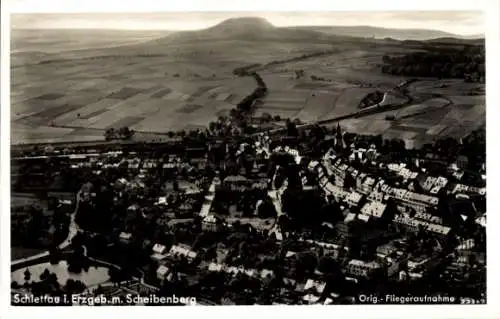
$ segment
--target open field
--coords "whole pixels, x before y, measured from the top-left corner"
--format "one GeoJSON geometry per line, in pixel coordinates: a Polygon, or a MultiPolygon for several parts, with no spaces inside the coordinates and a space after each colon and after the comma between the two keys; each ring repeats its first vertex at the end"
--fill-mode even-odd
{"type": "MultiPolygon", "coordinates": [[[[79,54],[70,51],[77,51],[89,49],[107,48],[125,45],[141,43],[168,35],[169,31],[141,30],[111,30],[89,29],[17,29],[13,28],[11,34],[11,65],[21,65],[33,61],[39,61],[51,57],[53,53],[70,52],[67,54],[79,54]]],[[[12,22],[15,26],[16,15],[12,15],[12,22]]]]}
{"type": "MultiPolygon", "coordinates": [[[[334,55],[269,67],[262,72],[265,82],[269,84],[270,91],[262,108],[271,114],[279,114],[283,117],[284,107],[275,101],[287,98],[288,107],[303,105],[303,109],[293,108],[294,114],[287,110],[289,116],[299,118],[305,122],[340,117],[357,111],[358,104],[367,94],[378,90],[386,92],[409,78],[380,74],[377,64],[381,61],[380,48],[371,50],[344,52],[334,55]],[[304,70],[305,74],[301,79],[294,79],[294,70],[304,70]],[[311,80],[311,74],[322,79],[323,80],[311,80]]],[[[380,134],[387,138],[403,138],[409,147],[416,146],[445,136],[461,137],[484,124],[486,119],[485,108],[484,85],[469,83],[459,80],[421,79],[408,87],[410,95],[415,99],[412,103],[395,111],[388,111],[347,120],[343,120],[341,124],[346,130],[362,134],[380,134]],[[386,116],[395,116],[395,121],[387,121],[386,116]]],[[[385,104],[401,104],[406,100],[390,93],[385,104]]]]}
{"type": "MultiPolygon", "coordinates": [[[[486,119],[485,96],[472,96],[458,95],[465,89],[476,86],[476,84],[466,84],[458,80],[454,83],[448,80],[449,86],[441,88],[437,92],[428,87],[425,95],[442,93],[443,97],[430,98],[422,101],[416,101],[409,106],[393,111],[382,112],[360,118],[350,119],[341,121],[342,127],[349,131],[367,134],[380,134],[387,138],[404,139],[407,147],[418,147],[422,144],[430,142],[436,139],[448,136],[458,138],[464,137],[471,131],[485,125],[486,119]],[[394,121],[385,120],[388,115],[394,116],[394,121]]],[[[420,83],[416,82],[410,86],[410,93],[415,92],[418,97],[420,83]]]]}
{"type": "Polygon", "coordinates": [[[83,48],[97,48],[144,42],[153,39],[165,36],[170,32],[166,31],[142,30],[132,30],[120,31],[116,30],[70,29],[13,29],[11,36],[13,40],[11,50],[16,53],[21,52],[44,52],[48,53],[75,50],[80,50],[83,48]]]}
{"type": "Polygon", "coordinates": [[[286,115],[299,118],[305,122],[332,118],[349,114],[356,111],[361,100],[368,94],[376,90],[388,91],[406,78],[385,75],[378,72],[377,67],[384,52],[378,48],[368,48],[361,50],[355,46],[351,47],[345,45],[335,53],[325,56],[266,67],[261,73],[265,82],[268,83],[269,93],[265,99],[263,109],[272,114],[277,113],[284,117],[283,111],[284,107],[296,110],[295,114],[287,110],[286,115]],[[297,70],[304,70],[304,76],[296,80],[294,75],[297,70]]]}
{"type": "MultiPolygon", "coordinates": [[[[113,127],[128,126],[140,132],[151,132],[153,138],[160,138],[153,134],[183,129],[203,128],[220,115],[224,115],[255,88],[255,81],[250,77],[233,77],[232,69],[255,63],[265,65],[257,70],[270,90],[255,115],[266,113],[284,118],[298,118],[305,122],[328,119],[356,112],[360,101],[368,94],[377,90],[386,92],[408,78],[383,74],[379,70],[383,54],[402,54],[416,49],[392,44],[375,45],[317,40],[254,40],[218,38],[210,42],[186,41],[193,37],[192,33],[187,37],[178,36],[154,39],[143,43],[125,44],[119,47],[96,48],[94,44],[83,45],[81,50],[38,54],[27,57],[18,52],[13,54],[11,97],[12,144],[25,143],[103,140],[104,130],[113,127]],[[287,62],[290,58],[331,49],[327,55],[287,62]],[[298,79],[294,77],[296,70],[304,70],[304,76],[298,79]],[[282,62],[266,65],[273,60],[282,62]]],[[[347,128],[354,131],[392,136],[406,136],[408,140],[425,141],[440,135],[464,133],[485,122],[484,95],[467,95],[473,91],[478,92],[478,84],[469,84],[456,80],[432,80],[417,81],[410,86],[410,91],[417,99],[414,106],[346,121],[347,128]],[[384,120],[387,115],[394,115],[398,121],[391,122],[384,120]],[[450,101],[452,105],[442,106],[450,101]]],[[[16,51],[32,50],[33,41],[18,40],[16,51]]]]}
{"type": "MultiPolygon", "coordinates": [[[[250,43],[243,43],[235,48],[235,42],[221,41],[208,47],[199,45],[165,46],[165,54],[158,56],[158,45],[154,41],[137,46],[130,46],[131,50],[112,48],[66,52],[44,58],[48,63],[37,64],[35,59],[23,61],[24,66],[13,67],[11,101],[12,143],[45,141],[49,142],[77,140],[89,140],[96,135],[83,135],[77,128],[88,128],[99,130],[127,125],[138,131],[167,132],[173,130],[205,127],[220,115],[224,115],[255,88],[255,81],[251,78],[235,78],[232,74],[232,69],[253,61],[266,62],[286,56],[312,52],[315,48],[304,48],[266,43],[267,50],[257,55],[258,50],[250,43]],[[36,130],[47,132],[40,136],[36,130]]],[[[296,114],[303,106],[299,105],[296,114]]]]}
{"type": "MultiPolygon", "coordinates": [[[[66,71],[61,75],[53,74],[50,84],[37,78],[42,74],[49,74],[53,65],[41,65],[28,73],[17,76],[31,82],[29,87],[14,80],[13,87],[11,118],[13,122],[12,133],[12,140],[52,138],[46,135],[76,136],[75,128],[91,128],[104,130],[111,127],[129,126],[134,129],[141,131],[165,132],[184,128],[205,125],[217,117],[217,111],[230,109],[256,86],[252,78],[202,79],[188,81],[164,75],[170,73],[175,74],[182,67],[178,64],[168,63],[161,65],[158,58],[158,65],[154,73],[147,67],[115,62],[106,66],[110,71],[119,68],[128,76],[109,78],[97,76],[93,86],[89,76],[82,71],[84,68],[81,63],[58,63],[60,69],[66,71]],[[38,129],[48,133],[43,136],[36,134],[38,129]],[[25,93],[16,95],[17,90],[25,93]]],[[[93,70],[92,63],[86,62],[88,71],[93,70]]],[[[13,72],[15,76],[20,68],[15,68],[13,72]]],[[[100,72],[103,76],[106,72],[101,69],[100,72]]]]}

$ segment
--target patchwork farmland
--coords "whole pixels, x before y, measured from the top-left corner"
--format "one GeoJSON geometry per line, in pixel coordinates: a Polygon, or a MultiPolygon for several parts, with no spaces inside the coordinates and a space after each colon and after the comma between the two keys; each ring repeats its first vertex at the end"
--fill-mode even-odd
{"type": "MultiPolygon", "coordinates": [[[[272,115],[277,114],[283,117],[299,118],[303,122],[326,120],[347,115],[356,112],[360,101],[368,94],[375,91],[389,92],[409,78],[383,75],[376,69],[381,57],[375,58],[377,48],[371,52],[355,50],[348,54],[341,52],[336,55],[268,67],[260,71],[270,90],[259,110],[272,115]],[[304,75],[298,79],[294,76],[296,70],[304,70],[304,75]]],[[[346,130],[362,134],[379,134],[388,139],[395,138],[403,138],[408,147],[416,147],[442,137],[451,136],[459,138],[484,125],[486,118],[484,84],[466,83],[462,80],[432,80],[420,79],[407,87],[412,100],[407,106],[397,94],[387,94],[387,104],[405,105],[397,110],[383,111],[362,117],[342,120],[341,124],[346,130]]]]}
{"type": "MultiPolygon", "coordinates": [[[[80,128],[88,128],[98,130],[105,130],[112,127],[128,126],[138,131],[148,131],[161,133],[191,127],[205,127],[208,122],[217,118],[218,112],[230,109],[256,86],[251,78],[219,79],[199,79],[191,81],[180,80],[174,77],[165,75],[169,66],[164,66],[165,71],[158,71],[159,66],[154,73],[142,66],[138,70],[136,65],[120,64],[116,66],[129,76],[109,75],[91,80],[89,74],[92,70],[91,66],[83,73],[81,64],[62,63],[59,68],[64,71],[52,75],[52,81],[48,82],[37,78],[44,66],[39,66],[25,73],[23,69],[16,77],[31,80],[29,85],[15,78],[12,84],[11,108],[12,132],[12,143],[27,142],[43,139],[48,141],[65,140],[71,136],[76,139],[80,128]]],[[[95,133],[87,136],[80,135],[82,140],[96,138],[95,133]]],[[[18,74],[16,67],[13,73],[18,74]]]]}
{"type": "Polygon", "coordinates": [[[431,87],[427,81],[416,82],[409,87],[410,91],[418,100],[405,107],[398,110],[383,112],[359,118],[344,120],[340,124],[349,131],[368,134],[381,135],[388,139],[393,138],[404,138],[407,147],[419,147],[424,143],[428,143],[443,137],[462,138],[473,130],[485,125],[486,111],[484,96],[465,95],[475,89],[478,84],[468,84],[461,81],[446,81],[446,88],[443,88],[443,84],[436,80],[431,87]],[[419,95],[422,91],[422,86],[426,86],[425,95],[419,95]],[[461,90],[463,95],[457,94],[461,90]],[[386,120],[391,116],[393,120],[386,120]]]}
{"type": "MultiPolygon", "coordinates": [[[[231,73],[235,68],[256,63],[261,65],[257,70],[270,91],[254,113],[257,117],[267,113],[284,118],[298,119],[306,123],[340,117],[357,111],[359,103],[366,95],[375,91],[387,92],[408,78],[380,73],[380,65],[383,55],[404,53],[414,49],[390,44],[375,46],[344,42],[335,44],[312,40],[305,45],[299,41],[253,41],[220,39],[211,42],[183,41],[177,42],[161,37],[152,41],[113,47],[39,54],[22,48],[22,41],[16,44],[17,51],[13,55],[11,90],[11,144],[27,143],[104,140],[105,129],[127,126],[143,134],[157,138],[170,131],[204,128],[219,116],[228,115],[230,110],[256,87],[252,77],[236,77],[231,73]],[[298,60],[292,58],[306,54],[329,51],[326,54],[298,60]],[[301,69],[304,74],[298,79],[295,75],[301,69]]],[[[410,143],[422,143],[439,136],[464,134],[485,122],[484,85],[465,83],[459,80],[418,80],[408,88],[416,100],[405,108],[342,121],[348,130],[383,135],[387,137],[402,136],[410,143]]],[[[397,98],[394,103],[402,103],[397,98]]]]}

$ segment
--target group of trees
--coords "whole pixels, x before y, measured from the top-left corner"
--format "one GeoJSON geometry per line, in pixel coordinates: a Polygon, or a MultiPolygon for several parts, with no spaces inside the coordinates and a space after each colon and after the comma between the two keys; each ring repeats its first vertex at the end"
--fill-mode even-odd
{"type": "Polygon", "coordinates": [[[250,74],[252,75],[257,83],[257,87],[251,94],[247,96],[241,101],[237,104],[236,109],[243,116],[247,115],[253,111],[254,104],[260,99],[266,96],[268,91],[267,87],[262,78],[258,73],[254,72],[250,74]]]}
{"type": "Polygon", "coordinates": [[[282,64],[290,62],[295,62],[305,60],[312,58],[316,58],[318,57],[330,55],[335,53],[339,51],[336,50],[323,50],[325,51],[321,51],[309,53],[305,53],[299,56],[293,57],[288,59],[278,60],[272,61],[264,65],[266,66],[270,66],[278,64],[282,64]]]}
{"type": "Polygon", "coordinates": [[[35,247],[40,245],[40,238],[43,234],[43,231],[45,227],[44,222],[43,209],[39,206],[32,205],[27,207],[12,207],[12,228],[11,237],[12,245],[15,246],[21,245],[27,247],[35,247]]]}
{"type": "Polygon", "coordinates": [[[484,82],[485,74],[485,50],[484,46],[465,45],[461,48],[444,48],[440,47],[436,48],[430,48],[430,51],[414,52],[401,56],[395,56],[383,55],[383,61],[382,72],[387,74],[422,77],[453,78],[461,78],[468,82],[484,82]]]}
{"type": "MultiPolygon", "coordinates": [[[[130,59],[139,57],[142,58],[147,58],[164,57],[168,55],[164,54],[132,54],[130,55],[105,55],[86,57],[81,58],[81,60],[86,60],[90,61],[97,60],[101,60],[108,59],[112,60],[121,59],[130,59]]],[[[70,61],[67,59],[51,59],[47,60],[43,60],[36,63],[41,65],[45,64],[49,64],[65,62],[70,61]]]]}
{"type": "Polygon", "coordinates": [[[469,161],[468,165],[470,169],[480,170],[480,168],[486,161],[486,131],[483,127],[470,133],[463,141],[461,152],[461,153],[466,155],[469,161]]]}
{"type": "Polygon", "coordinates": [[[293,73],[295,73],[295,79],[299,79],[305,76],[305,71],[302,69],[298,70],[297,70],[293,73]]]}
{"type": "Polygon", "coordinates": [[[328,80],[323,77],[320,77],[315,75],[311,75],[310,77],[312,81],[326,81],[328,80]]]}
{"type": "Polygon", "coordinates": [[[80,245],[75,247],[73,252],[68,259],[68,272],[73,273],[80,273],[83,271],[87,272],[89,270],[90,264],[89,260],[85,254],[84,255],[84,250],[83,246],[80,245]]]}
{"type": "Polygon", "coordinates": [[[276,209],[270,197],[266,195],[265,201],[264,199],[258,208],[257,212],[259,218],[269,218],[276,217],[277,215],[276,209]]]}
{"type": "Polygon", "coordinates": [[[252,74],[248,72],[254,68],[260,67],[262,65],[257,63],[258,64],[253,64],[243,67],[237,68],[233,70],[233,74],[239,76],[247,76],[252,74]]]}
{"type": "Polygon", "coordinates": [[[292,120],[288,118],[285,123],[287,132],[287,136],[295,137],[299,136],[299,132],[297,128],[297,125],[301,125],[302,123],[299,118],[294,118],[296,119],[292,120]]]}
{"type": "Polygon", "coordinates": [[[281,121],[281,116],[279,115],[272,116],[270,113],[263,113],[261,116],[261,121],[264,123],[269,123],[274,121],[278,122],[281,121]]]}
{"type": "Polygon", "coordinates": [[[362,99],[358,106],[360,108],[370,107],[371,106],[376,105],[381,102],[382,102],[384,95],[384,93],[380,91],[376,91],[371,93],[370,93],[362,99]]]}
{"type": "MultiPolygon", "coordinates": [[[[87,287],[82,281],[69,278],[66,282],[66,284],[61,285],[56,274],[51,272],[47,268],[40,274],[39,278],[34,278],[29,268],[24,271],[24,278],[25,284],[21,286],[18,282],[14,281],[10,284],[12,289],[28,288],[34,296],[41,296],[45,295],[56,296],[61,296],[65,294],[69,295],[82,293],[87,287]]],[[[71,298],[67,298],[67,302],[71,302],[71,298]]],[[[63,298],[64,303],[66,302],[63,298]]]]}
{"type": "Polygon", "coordinates": [[[235,132],[241,132],[248,133],[249,128],[248,123],[248,118],[254,111],[257,106],[262,103],[261,99],[267,95],[268,90],[266,85],[261,76],[255,72],[249,73],[248,70],[251,66],[241,68],[235,69],[233,73],[243,76],[253,76],[257,84],[257,88],[252,93],[241,100],[236,106],[236,107],[230,110],[230,118],[220,117],[219,118],[218,122],[211,122],[209,126],[210,132],[218,134],[229,135],[236,135],[235,132]]]}
{"type": "MultiPolygon", "coordinates": [[[[42,273],[39,278],[33,278],[31,271],[27,268],[24,272],[24,282],[25,280],[24,288],[30,288],[32,292],[35,296],[46,295],[44,294],[55,295],[60,294],[62,291],[56,274],[51,272],[46,268],[42,273]]],[[[14,281],[10,284],[12,289],[19,289],[22,287],[18,282],[14,281]]]]}
{"type": "Polygon", "coordinates": [[[107,141],[114,140],[130,140],[135,133],[135,131],[126,126],[122,127],[117,130],[113,128],[107,129],[104,134],[107,141]]]}
{"type": "Polygon", "coordinates": [[[13,246],[20,246],[30,248],[44,248],[52,244],[58,244],[67,237],[69,223],[69,219],[62,207],[58,207],[52,208],[53,212],[52,216],[44,216],[44,207],[37,205],[33,205],[22,207],[12,207],[12,229],[11,238],[13,246]]]}

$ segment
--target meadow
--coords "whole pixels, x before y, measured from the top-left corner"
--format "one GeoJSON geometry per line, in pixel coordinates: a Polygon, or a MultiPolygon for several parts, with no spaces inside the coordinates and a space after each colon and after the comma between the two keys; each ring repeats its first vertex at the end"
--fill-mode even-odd
{"type": "MultiPolygon", "coordinates": [[[[93,44],[89,36],[84,37],[78,50],[74,50],[74,45],[58,46],[60,52],[43,52],[49,42],[59,43],[65,39],[48,32],[45,40],[28,41],[29,36],[14,31],[12,41],[16,50],[12,52],[11,79],[11,144],[103,140],[105,129],[127,126],[143,134],[204,128],[219,116],[224,115],[255,88],[255,81],[250,77],[236,77],[231,72],[236,68],[255,63],[264,65],[257,70],[270,90],[255,113],[259,116],[265,113],[308,122],[333,118],[355,112],[360,101],[368,94],[376,90],[386,92],[409,78],[384,74],[380,70],[383,55],[405,53],[416,49],[389,44],[375,46],[359,43],[300,41],[248,41],[241,37],[230,39],[219,38],[209,42],[176,42],[159,34],[150,35],[153,39],[146,39],[145,35],[128,36],[117,35],[115,41],[107,41],[115,45],[103,47],[102,39],[93,44]],[[287,62],[290,58],[331,49],[329,54],[287,62]],[[299,78],[294,77],[297,70],[304,70],[304,75],[299,78]],[[273,60],[283,62],[270,64],[273,60]]],[[[456,136],[485,123],[484,92],[477,95],[470,93],[482,85],[464,83],[458,80],[430,80],[417,81],[409,89],[418,99],[411,105],[402,109],[343,121],[342,125],[352,131],[406,137],[410,143],[418,143],[446,134],[456,136]],[[386,121],[386,115],[394,116],[396,121],[386,121]]],[[[112,37],[112,33],[105,33],[107,38],[112,37]]]]}
{"type": "Polygon", "coordinates": [[[447,137],[462,138],[485,124],[486,120],[486,114],[485,97],[480,95],[467,95],[477,88],[479,84],[465,83],[461,80],[422,80],[409,85],[409,92],[417,99],[408,106],[397,110],[383,112],[359,118],[345,120],[340,123],[346,130],[358,133],[381,135],[385,138],[400,138],[405,140],[406,146],[418,148],[424,143],[429,143],[438,139],[447,137]],[[392,116],[395,120],[388,121],[387,116],[392,116]]]}

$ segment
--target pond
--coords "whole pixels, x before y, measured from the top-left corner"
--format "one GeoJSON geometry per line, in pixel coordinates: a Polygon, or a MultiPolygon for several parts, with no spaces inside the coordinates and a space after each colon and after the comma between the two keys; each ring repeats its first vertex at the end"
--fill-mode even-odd
{"type": "Polygon", "coordinates": [[[27,267],[31,273],[30,283],[31,282],[40,280],[40,275],[45,271],[43,270],[48,269],[50,273],[54,273],[57,275],[58,281],[61,285],[65,285],[68,279],[79,280],[83,282],[87,287],[103,283],[109,280],[108,268],[99,266],[100,267],[91,266],[87,272],[82,271],[80,274],[68,273],[68,266],[67,262],[63,260],[57,264],[53,265],[48,262],[21,268],[11,273],[11,281],[15,281],[22,286],[25,282],[24,277],[24,273],[27,267]]]}

